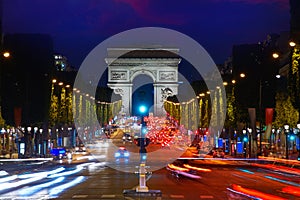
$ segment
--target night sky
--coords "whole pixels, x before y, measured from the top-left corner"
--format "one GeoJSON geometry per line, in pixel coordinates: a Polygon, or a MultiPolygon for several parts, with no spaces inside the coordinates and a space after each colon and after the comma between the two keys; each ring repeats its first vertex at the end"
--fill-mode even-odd
{"type": "Polygon", "coordinates": [[[57,52],[66,55],[69,60],[70,64],[78,68],[83,60],[94,47],[104,40],[113,35],[126,30],[134,28],[150,26],[169,28],[179,31],[191,37],[197,41],[205,48],[212,57],[216,63],[223,63],[231,54],[232,45],[237,44],[252,43],[256,43],[264,40],[269,33],[278,33],[289,30],[289,23],[290,17],[288,0],[188,0],[184,1],[164,0],[4,0],[3,11],[3,30],[5,34],[10,33],[41,33],[50,34],[53,38],[55,50],[57,52]]]}

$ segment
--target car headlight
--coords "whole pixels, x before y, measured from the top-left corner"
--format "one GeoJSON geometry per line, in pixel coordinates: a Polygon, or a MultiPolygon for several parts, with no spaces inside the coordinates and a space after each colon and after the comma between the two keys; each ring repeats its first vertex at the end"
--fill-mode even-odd
{"type": "Polygon", "coordinates": [[[82,150],[85,151],[86,149],[86,147],[83,147],[82,150]]]}
{"type": "Polygon", "coordinates": [[[129,153],[127,152],[125,152],[124,155],[125,157],[129,157],[129,153]]]}
{"type": "Polygon", "coordinates": [[[115,157],[120,157],[121,154],[118,152],[116,152],[115,155],[115,157]]]}

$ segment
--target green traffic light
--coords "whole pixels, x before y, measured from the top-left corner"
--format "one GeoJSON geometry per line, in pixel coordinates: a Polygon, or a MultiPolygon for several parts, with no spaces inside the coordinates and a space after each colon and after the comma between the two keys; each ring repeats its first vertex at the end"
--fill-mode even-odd
{"type": "Polygon", "coordinates": [[[139,107],[139,112],[141,113],[145,113],[147,109],[145,105],[144,107],[143,105],[139,107]]]}

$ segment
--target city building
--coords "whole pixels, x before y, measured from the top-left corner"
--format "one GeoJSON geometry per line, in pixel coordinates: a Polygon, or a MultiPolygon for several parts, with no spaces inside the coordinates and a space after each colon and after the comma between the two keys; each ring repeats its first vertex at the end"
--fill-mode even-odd
{"type": "Polygon", "coordinates": [[[278,59],[274,58],[273,54],[278,51],[278,39],[281,37],[277,34],[271,34],[267,36],[265,41],[254,44],[250,44],[234,45],[232,52],[232,75],[234,80],[236,80],[236,98],[238,102],[239,108],[247,112],[247,108],[255,108],[261,110],[262,113],[265,108],[274,108],[275,104],[275,96],[277,85],[276,75],[278,74],[279,68],[279,64],[278,59]]]}
{"type": "Polygon", "coordinates": [[[57,71],[66,71],[68,64],[67,58],[64,56],[60,54],[54,54],[54,60],[55,66],[57,71]]]}
{"type": "Polygon", "coordinates": [[[2,63],[1,82],[2,88],[1,92],[2,102],[2,113],[7,125],[20,126],[18,125],[42,124],[46,123],[48,113],[50,94],[50,80],[54,71],[53,62],[53,43],[52,39],[49,35],[41,34],[6,34],[3,39],[3,47],[10,52],[11,56],[2,63]]]}

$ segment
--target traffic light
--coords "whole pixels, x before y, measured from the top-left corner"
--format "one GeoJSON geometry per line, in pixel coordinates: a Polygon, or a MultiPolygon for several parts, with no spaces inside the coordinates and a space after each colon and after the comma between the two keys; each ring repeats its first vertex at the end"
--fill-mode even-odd
{"type": "Polygon", "coordinates": [[[244,142],[248,142],[248,137],[244,137],[243,140],[244,142]]]}
{"type": "Polygon", "coordinates": [[[139,112],[142,114],[146,113],[147,109],[146,106],[142,105],[140,106],[139,107],[139,112]]]}
{"type": "Polygon", "coordinates": [[[137,138],[136,140],[135,138],[135,143],[136,145],[141,147],[145,147],[149,145],[151,141],[150,138],[137,138]]]}

